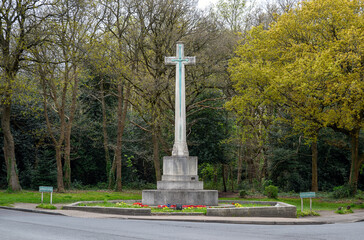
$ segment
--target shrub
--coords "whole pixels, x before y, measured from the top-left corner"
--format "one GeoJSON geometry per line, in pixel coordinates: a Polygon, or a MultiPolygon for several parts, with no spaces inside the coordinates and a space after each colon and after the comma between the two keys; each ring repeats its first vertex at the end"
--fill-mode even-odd
{"type": "Polygon", "coordinates": [[[301,212],[301,210],[297,210],[297,219],[298,217],[313,216],[320,216],[320,214],[314,211],[305,211],[301,212]]]}
{"type": "Polygon", "coordinates": [[[350,184],[346,184],[341,186],[335,187],[333,188],[332,197],[335,198],[346,198],[350,197],[354,195],[354,189],[350,184]]]}
{"type": "Polygon", "coordinates": [[[360,200],[364,200],[364,192],[360,190],[357,190],[356,196],[355,197],[360,200]]]}
{"type": "Polygon", "coordinates": [[[278,197],[278,187],[277,187],[273,185],[268,185],[270,186],[265,187],[264,195],[268,197],[268,198],[272,198],[277,199],[278,197]]]}
{"type": "Polygon", "coordinates": [[[246,190],[240,190],[239,193],[240,198],[245,198],[248,194],[246,190]]]}
{"type": "Polygon", "coordinates": [[[53,210],[57,209],[57,207],[53,205],[49,204],[40,204],[36,206],[36,208],[49,209],[53,210]]]}
{"type": "Polygon", "coordinates": [[[340,214],[348,214],[353,213],[353,210],[350,208],[346,208],[340,207],[339,209],[335,211],[335,213],[340,214]]]}
{"type": "Polygon", "coordinates": [[[71,183],[71,187],[72,189],[83,190],[84,188],[82,181],[76,179],[71,183]]]}

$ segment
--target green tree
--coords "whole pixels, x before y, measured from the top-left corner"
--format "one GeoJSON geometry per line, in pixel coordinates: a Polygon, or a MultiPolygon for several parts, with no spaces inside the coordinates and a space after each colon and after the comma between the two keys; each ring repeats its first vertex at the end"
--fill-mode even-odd
{"type": "Polygon", "coordinates": [[[217,8],[217,12],[221,19],[222,23],[226,24],[230,31],[235,32],[242,32],[243,28],[247,27],[246,22],[246,10],[247,12],[246,0],[219,0],[216,7],[217,8]]]}
{"type": "Polygon", "coordinates": [[[363,1],[315,0],[302,3],[295,8],[280,16],[270,29],[265,30],[261,27],[254,28],[249,34],[246,43],[240,46],[237,51],[239,57],[232,61],[231,70],[232,76],[236,83],[235,87],[241,94],[230,103],[238,109],[252,102],[256,102],[265,108],[268,102],[287,107],[295,125],[303,131],[307,137],[315,138],[315,132],[322,127],[328,126],[351,136],[352,142],[351,146],[352,158],[349,183],[356,188],[358,179],[359,169],[362,162],[359,152],[359,133],[363,125],[364,108],[362,103],[364,98],[363,89],[364,84],[363,77],[364,72],[363,63],[363,39],[364,35],[363,26],[363,1]]]}
{"type": "Polygon", "coordinates": [[[7,168],[8,182],[8,186],[10,190],[17,191],[21,190],[18,178],[15,155],[14,139],[11,130],[10,122],[11,116],[11,107],[19,89],[26,87],[22,83],[22,78],[18,76],[19,72],[24,69],[25,65],[27,52],[45,40],[45,35],[39,28],[42,22],[49,18],[50,14],[46,10],[53,5],[53,1],[40,0],[32,1],[11,0],[9,1],[2,1],[0,8],[0,42],[1,54],[0,59],[1,77],[0,90],[1,96],[0,100],[1,104],[1,112],[2,116],[1,120],[4,137],[4,155],[7,168]]]}
{"type": "Polygon", "coordinates": [[[85,58],[85,43],[92,40],[93,33],[96,31],[94,21],[88,14],[86,10],[92,6],[88,0],[75,2],[70,0],[58,1],[57,4],[52,10],[55,17],[52,22],[44,23],[44,27],[48,32],[48,41],[44,44],[36,48],[32,53],[37,63],[35,68],[42,87],[44,114],[48,131],[56,150],[57,174],[57,187],[59,192],[63,192],[65,188],[69,188],[71,183],[71,135],[73,123],[76,111],[79,87],[84,76],[82,62],[85,58]],[[58,118],[49,118],[49,111],[57,113],[58,118]],[[64,158],[64,164],[62,164],[62,158],[64,158]]]}

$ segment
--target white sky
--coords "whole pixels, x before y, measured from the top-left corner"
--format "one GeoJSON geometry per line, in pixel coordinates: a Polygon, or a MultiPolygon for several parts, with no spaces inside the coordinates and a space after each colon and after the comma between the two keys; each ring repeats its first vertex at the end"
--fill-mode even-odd
{"type": "MultiPolygon", "coordinates": [[[[217,0],[199,0],[198,2],[198,6],[200,9],[204,9],[205,8],[211,4],[215,4],[219,1],[217,0]]],[[[251,1],[246,1],[249,3],[257,4],[261,4],[265,2],[267,2],[270,0],[255,0],[251,1]]]]}
{"type": "Polygon", "coordinates": [[[199,8],[203,9],[212,3],[214,4],[219,0],[199,0],[198,5],[199,8]]]}

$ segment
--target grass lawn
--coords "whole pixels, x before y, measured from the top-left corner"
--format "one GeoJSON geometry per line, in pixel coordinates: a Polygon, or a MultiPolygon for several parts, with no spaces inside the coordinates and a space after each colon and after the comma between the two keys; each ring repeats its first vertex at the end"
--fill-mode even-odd
{"type": "MultiPolygon", "coordinates": [[[[345,207],[350,205],[352,209],[359,209],[364,208],[364,204],[362,201],[359,205],[357,199],[345,199],[337,200],[326,198],[313,198],[312,201],[312,208],[314,211],[327,210],[336,210],[340,207],[345,207]]],[[[218,200],[220,200],[255,201],[278,201],[290,204],[296,206],[297,210],[301,210],[301,199],[299,198],[288,198],[282,197],[277,199],[261,198],[256,198],[252,199],[252,198],[247,199],[237,198],[222,198],[218,200]]],[[[304,199],[303,202],[303,210],[305,211],[309,211],[310,209],[310,200],[308,199],[304,199]]]]}
{"type": "MultiPolygon", "coordinates": [[[[71,191],[64,193],[53,193],[53,204],[64,203],[71,203],[79,201],[92,201],[115,200],[124,200],[141,199],[141,190],[130,190],[121,192],[105,191],[99,190],[101,191],[71,191]]],[[[0,191],[0,206],[10,206],[15,203],[41,203],[41,193],[36,191],[23,191],[15,193],[9,193],[6,191],[0,191]]],[[[50,193],[44,193],[44,203],[50,202],[50,193]]]]}
{"type": "MultiPolygon", "coordinates": [[[[116,192],[103,190],[95,191],[84,191],[69,191],[65,193],[53,193],[53,204],[64,203],[71,203],[79,201],[93,201],[116,200],[141,200],[141,190],[126,190],[122,192],[116,192]]],[[[356,198],[336,200],[325,197],[320,198],[314,198],[312,206],[314,211],[325,210],[330,210],[334,211],[341,207],[345,207],[350,205],[353,210],[357,209],[364,208],[364,204],[362,200],[354,199],[356,198]]],[[[0,206],[10,206],[15,203],[34,203],[39,204],[41,200],[41,193],[34,191],[22,191],[18,193],[9,193],[5,190],[0,192],[0,206]]],[[[294,205],[299,211],[301,208],[301,202],[300,198],[294,197],[280,197],[279,199],[257,198],[249,198],[245,199],[241,198],[221,198],[218,200],[233,200],[240,201],[244,200],[249,201],[279,201],[294,205]]],[[[309,211],[309,199],[304,199],[304,211],[309,211]]],[[[48,203],[50,199],[50,193],[44,193],[44,203],[48,203]]]]}

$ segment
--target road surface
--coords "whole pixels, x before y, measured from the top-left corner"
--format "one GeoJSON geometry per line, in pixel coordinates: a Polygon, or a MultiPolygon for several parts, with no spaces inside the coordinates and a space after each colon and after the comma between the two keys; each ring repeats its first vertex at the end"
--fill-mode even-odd
{"type": "Polygon", "coordinates": [[[201,240],[206,239],[210,240],[243,239],[255,240],[256,239],[264,240],[269,239],[308,239],[313,240],[320,239],[341,240],[345,239],[352,240],[360,240],[364,239],[364,222],[339,224],[313,225],[254,225],[232,224],[161,221],[132,220],[112,218],[99,219],[91,218],[79,218],[17,211],[0,209],[0,240],[26,240],[31,239],[38,240],[45,239],[49,240],[58,239],[62,240],[75,239],[84,240],[99,239],[105,239],[109,240],[118,239],[150,239],[154,240],[171,239],[201,240]]]}

